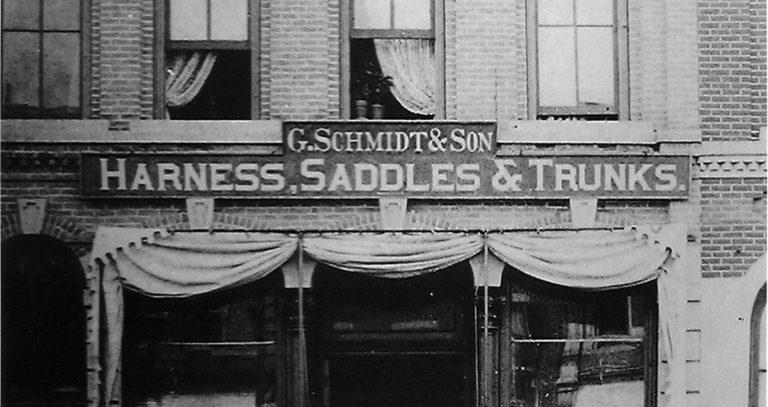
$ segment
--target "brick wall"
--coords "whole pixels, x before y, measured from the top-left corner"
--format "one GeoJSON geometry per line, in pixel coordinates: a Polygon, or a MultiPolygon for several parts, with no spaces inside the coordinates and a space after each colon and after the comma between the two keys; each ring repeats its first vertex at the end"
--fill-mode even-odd
{"type": "Polygon", "coordinates": [[[705,277],[725,277],[742,275],[766,249],[766,209],[765,202],[766,178],[707,178],[701,180],[701,240],[702,272],[705,277]]]}
{"type": "Polygon", "coordinates": [[[750,78],[751,92],[751,110],[750,114],[753,118],[750,131],[753,137],[758,135],[760,126],[765,126],[768,114],[768,108],[766,104],[768,100],[768,94],[766,90],[768,86],[768,69],[766,62],[768,58],[766,41],[767,37],[766,24],[766,6],[767,2],[764,0],[752,0],[750,3],[750,41],[752,46],[750,55],[751,61],[751,69],[753,73],[750,78]]]}
{"type": "Polygon", "coordinates": [[[525,40],[525,0],[508,1],[498,0],[457,0],[448,2],[446,9],[446,109],[447,117],[461,120],[472,119],[524,119],[527,115],[525,40]]]}
{"type": "Polygon", "coordinates": [[[628,0],[630,113],[631,120],[645,120],[653,122],[658,129],[675,133],[685,132],[688,138],[697,138],[699,131],[698,102],[698,81],[694,74],[697,64],[696,41],[696,0],[628,0]]]}
{"type": "Polygon", "coordinates": [[[766,23],[765,16],[766,0],[731,0],[729,1],[699,1],[699,47],[702,133],[704,140],[738,140],[756,137],[760,126],[764,126],[766,122],[766,63],[766,23]]]}
{"type": "MultiPolygon", "coordinates": [[[[451,119],[527,119],[526,0],[507,1],[497,0],[447,0],[445,7],[445,77],[447,117],[451,119]]],[[[340,0],[260,0],[260,106],[262,118],[314,119],[340,117],[340,38],[347,33],[340,32],[340,0]]],[[[662,127],[698,129],[697,80],[690,74],[696,67],[696,0],[667,1],[661,0],[629,0],[630,105],[633,120],[652,120],[662,127]]],[[[92,69],[91,98],[93,118],[153,118],[155,17],[154,0],[93,0],[91,37],[92,69]]],[[[750,117],[764,110],[764,78],[761,83],[745,84],[749,105],[756,109],[750,117]]],[[[753,39],[766,31],[758,9],[744,15],[744,28],[753,39]]],[[[757,42],[747,44],[743,64],[764,65],[764,39],[761,47],[757,42]]]]}
{"type": "Polygon", "coordinates": [[[269,11],[270,26],[269,43],[269,72],[262,72],[262,76],[269,76],[270,118],[300,119],[318,119],[338,116],[338,68],[339,64],[338,37],[338,0],[271,0],[269,11]]]}
{"type": "Polygon", "coordinates": [[[93,113],[95,117],[126,119],[146,118],[142,113],[142,86],[146,84],[146,70],[143,66],[145,62],[152,63],[151,48],[148,56],[146,50],[142,51],[142,45],[147,43],[149,34],[143,35],[147,25],[152,26],[146,18],[141,18],[147,8],[151,8],[152,0],[94,0],[94,15],[93,20],[98,22],[98,35],[94,37],[95,42],[92,48],[98,56],[94,61],[94,68],[99,80],[93,81],[98,90],[98,102],[94,104],[93,113]]]}

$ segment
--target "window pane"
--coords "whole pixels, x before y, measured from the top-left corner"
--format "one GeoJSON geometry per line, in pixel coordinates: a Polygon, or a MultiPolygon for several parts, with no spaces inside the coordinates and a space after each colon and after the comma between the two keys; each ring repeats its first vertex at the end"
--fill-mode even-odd
{"type": "Polygon", "coordinates": [[[608,27],[579,27],[577,31],[578,41],[578,86],[580,103],[614,105],[614,84],[615,80],[614,69],[614,61],[612,29],[608,27]]]}
{"type": "Polygon", "coordinates": [[[573,24],[573,0],[538,0],[538,19],[539,25],[568,25],[573,24]]]}
{"type": "Polygon", "coordinates": [[[2,29],[39,29],[39,2],[28,0],[3,0],[2,19],[2,29]]]}
{"type": "Polygon", "coordinates": [[[3,86],[3,101],[6,107],[39,107],[39,63],[38,34],[22,32],[4,32],[2,40],[3,46],[3,66],[2,70],[3,86]]]}
{"type": "Polygon", "coordinates": [[[538,41],[539,77],[539,106],[576,106],[576,84],[574,34],[572,28],[548,27],[540,27],[538,41]]]}
{"type": "Polygon", "coordinates": [[[79,33],[45,33],[43,40],[44,57],[43,62],[43,107],[56,109],[55,114],[60,112],[63,116],[77,114],[80,104],[80,56],[79,33]]]}
{"type": "Polygon", "coordinates": [[[644,374],[644,349],[642,343],[597,343],[593,342],[571,343],[517,343],[513,345],[513,353],[518,364],[514,384],[517,405],[544,407],[574,406],[581,407],[643,407],[645,395],[644,374]]]}
{"type": "Polygon", "coordinates": [[[391,14],[391,3],[387,0],[355,0],[353,8],[354,10],[354,28],[371,29],[386,29],[391,28],[390,24],[391,14]]]}
{"type": "Polygon", "coordinates": [[[43,12],[44,16],[43,22],[44,24],[44,29],[57,30],[80,30],[80,2],[77,0],[44,0],[44,8],[43,12]]]}
{"type": "Polygon", "coordinates": [[[170,0],[170,40],[207,40],[207,0],[170,0]]]}
{"type": "Polygon", "coordinates": [[[613,25],[614,18],[613,11],[613,0],[576,0],[576,20],[578,25],[613,25]]]}
{"type": "MultiPolygon", "coordinates": [[[[251,118],[251,53],[247,51],[217,51],[215,63],[200,89],[189,102],[181,106],[168,108],[171,119],[190,120],[242,120],[251,118]]],[[[168,53],[166,60],[171,64],[180,57],[180,63],[184,66],[191,56],[192,51],[168,53]]],[[[183,86],[176,92],[180,92],[187,87],[183,86]]],[[[172,94],[166,93],[167,98],[172,94]]]]}
{"type": "Polygon", "coordinates": [[[276,373],[278,359],[276,355],[277,317],[277,298],[273,290],[245,287],[208,297],[174,301],[153,300],[141,297],[137,294],[129,294],[126,298],[124,375],[126,406],[274,406],[276,393],[276,373]]]}
{"type": "Polygon", "coordinates": [[[401,29],[431,29],[431,0],[395,0],[394,17],[394,28],[401,29]]]}
{"type": "Polygon", "coordinates": [[[510,280],[514,281],[509,292],[514,301],[509,309],[513,338],[510,349],[515,365],[510,368],[513,373],[512,389],[515,399],[512,405],[531,407],[593,407],[643,407],[646,391],[645,384],[649,367],[649,339],[658,334],[646,331],[652,315],[650,311],[656,304],[653,284],[631,289],[593,292],[553,285],[515,272],[510,280]]]}
{"type": "Polygon", "coordinates": [[[248,40],[248,9],[247,0],[219,0],[211,2],[211,40],[236,40],[243,41],[248,40]]]}

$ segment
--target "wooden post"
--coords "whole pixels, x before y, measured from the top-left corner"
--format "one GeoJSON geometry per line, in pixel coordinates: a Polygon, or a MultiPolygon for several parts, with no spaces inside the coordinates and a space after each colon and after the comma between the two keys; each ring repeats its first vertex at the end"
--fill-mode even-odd
{"type": "Polygon", "coordinates": [[[286,303],[285,314],[286,318],[284,372],[284,397],[286,406],[299,407],[304,407],[308,405],[308,383],[306,347],[306,341],[302,339],[302,334],[304,322],[300,322],[299,311],[301,301],[306,301],[308,296],[307,290],[300,287],[286,289],[286,303]]]}
{"type": "Polygon", "coordinates": [[[477,303],[483,305],[479,311],[481,315],[480,338],[478,347],[480,366],[480,384],[479,405],[483,407],[499,406],[499,385],[498,381],[499,375],[498,363],[499,335],[494,310],[496,302],[491,295],[489,284],[489,277],[487,236],[484,236],[483,268],[484,278],[482,296],[482,300],[478,299],[477,303]]]}

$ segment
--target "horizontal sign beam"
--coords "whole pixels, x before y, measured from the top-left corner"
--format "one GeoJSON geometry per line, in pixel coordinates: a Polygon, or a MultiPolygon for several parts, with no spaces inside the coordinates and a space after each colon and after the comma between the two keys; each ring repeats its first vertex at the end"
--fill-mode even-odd
{"type": "Polygon", "coordinates": [[[474,157],[468,156],[449,160],[442,157],[423,157],[418,161],[401,160],[396,156],[386,156],[373,160],[369,158],[309,157],[225,155],[175,154],[136,155],[82,154],[82,195],[89,197],[185,197],[202,195],[223,198],[373,198],[385,196],[401,196],[423,198],[563,199],[576,197],[670,199],[686,199],[689,187],[689,159],[685,156],[532,156],[509,158],[474,157]]]}
{"type": "Polygon", "coordinates": [[[543,156],[497,157],[497,128],[495,122],[369,121],[283,122],[283,156],[271,156],[227,154],[82,154],[81,161],[82,195],[89,197],[157,197],[180,198],[200,195],[221,198],[376,198],[389,196],[423,198],[492,199],[564,199],[578,197],[609,198],[686,199],[690,185],[689,156],[543,156]]]}

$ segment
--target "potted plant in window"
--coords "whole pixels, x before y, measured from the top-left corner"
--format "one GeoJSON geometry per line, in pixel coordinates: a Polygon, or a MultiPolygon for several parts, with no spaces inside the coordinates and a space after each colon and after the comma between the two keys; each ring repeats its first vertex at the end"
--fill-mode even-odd
{"type": "Polygon", "coordinates": [[[373,85],[372,90],[373,97],[372,104],[372,119],[383,119],[384,113],[384,106],[381,102],[383,94],[393,85],[391,76],[385,75],[378,71],[374,71],[372,81],[373,85]]]}
{"type": "Polygon", "coordinates": [[[355,107],[355,119],[367,119],[368,109],[368,102],[371,92],[370,82],[367,76],[368,71],[364,71],[361,76],[356,79],[354,85],[355,107]]]}

